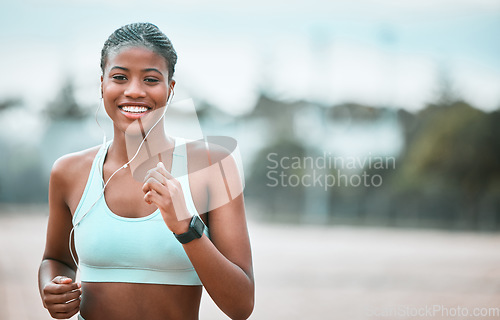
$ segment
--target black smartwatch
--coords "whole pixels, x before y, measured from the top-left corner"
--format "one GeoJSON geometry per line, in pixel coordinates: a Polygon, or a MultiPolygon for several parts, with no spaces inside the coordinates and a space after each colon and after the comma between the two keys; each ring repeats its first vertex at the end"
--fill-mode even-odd
{"type": "Polygon", "coordinates": [[[195,239],[201,238],[203,234],[205,227],[205,225],[201,219],[198,215],[194,215],[191,220],[190,223],[188,231],[184,233],[180,234],[174,234],[178,241],[183,244],[186,244],[195,239]]]}

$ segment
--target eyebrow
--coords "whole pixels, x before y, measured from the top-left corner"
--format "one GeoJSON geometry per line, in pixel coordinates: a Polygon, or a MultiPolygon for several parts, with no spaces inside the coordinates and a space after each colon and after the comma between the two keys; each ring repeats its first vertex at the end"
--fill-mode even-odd
{"type": "MultiPolygon", "coordinates": [[[[155,68],[147,68],[142,70],[142,71],[145,72],[153,71],[158,73],[163,76],[163,73],[157,69],[155,68]]],[[[111,68],[110,71],[114,69],[118,69],[126,71],[129,71],[129,69],[124,67],[119,66],[115,66],[111,68]]]]}

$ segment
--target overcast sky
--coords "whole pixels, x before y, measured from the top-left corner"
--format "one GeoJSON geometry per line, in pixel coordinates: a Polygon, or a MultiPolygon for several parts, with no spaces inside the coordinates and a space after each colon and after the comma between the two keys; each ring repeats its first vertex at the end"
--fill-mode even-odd
{"type": "Polygon", "coordinates": [[[176,99],[190,98],[205,99],[230,112],[241,113],[252,107],[260,90],[282,99],[307,99],[329,105],[349,101],[417,110],[436,96],[440,74],[447,74],[457,94],[480,108],[491,110],[500,107],[500,1],[488,0],[359,0],[321,1],[317,0],[189,1],[115,1],[111,0],[51,1],[20,0],[8,2],[4,0],[0,5],[1,45],[0,58],[0,99],[21,95],[29,106],[36,109],[43,108],[66,81],[71,80],[77,85],[79,101],[86,104],[97,104],[99,97],[99,61],[101,45],[113,30],[126,23],[146,20],[156,24],[171,38],[180,58],[174,77],[177,81],[176,99]]]}

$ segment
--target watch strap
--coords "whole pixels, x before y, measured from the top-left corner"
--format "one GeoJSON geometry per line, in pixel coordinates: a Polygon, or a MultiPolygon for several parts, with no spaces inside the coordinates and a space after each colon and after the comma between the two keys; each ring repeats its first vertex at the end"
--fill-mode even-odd
{"type": "Polygon", "coordinates": [[[183,244],[187,244],[193,240],[200,238],[203,234],[205,227],[204,223],[198,215],[194,215],[191,219],[188,231],[184,233],[180,234],[174,234],[178,241],[183,244]]]}

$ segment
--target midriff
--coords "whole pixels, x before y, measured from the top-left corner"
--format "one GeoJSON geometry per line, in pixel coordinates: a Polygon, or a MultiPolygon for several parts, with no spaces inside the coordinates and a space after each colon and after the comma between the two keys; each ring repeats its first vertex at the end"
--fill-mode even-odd
{"type": "Polygon", "coordinates": [[[140,320],[144,319],[153,320],[198,320],[199,309],[202,292],[202,286],[124,283],[82,282],[82,299],[80,307],[80,314],[87,320],[140,320]]]}

